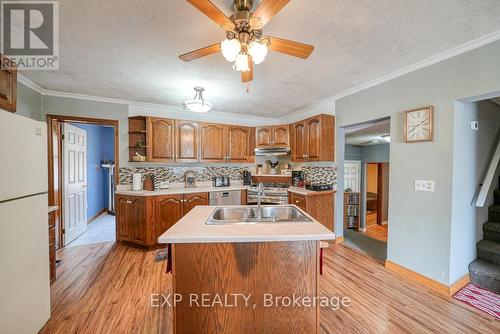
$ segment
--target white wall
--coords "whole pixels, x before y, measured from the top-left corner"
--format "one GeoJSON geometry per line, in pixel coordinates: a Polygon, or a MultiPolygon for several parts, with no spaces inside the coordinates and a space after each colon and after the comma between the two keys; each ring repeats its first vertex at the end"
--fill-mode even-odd
{"type": "MultiPolygon", "coordinates": [[[[338,100],[335,109],[338,126],[346,126],[391,116],[390,187],[389,211],[388,260],[445,284],[450,284],[450,248],[451,230],[454,104],[456,100],[500,90],[500,67],[498,63],[500,52],[500,43],[498,41],[466,53],[338,100]],[[403,142],[403,111],[427,105],[435,105],[435,138],[433,142],[407,144],[403,142]],[[433,193],[414,191],[414,182],[416,180],[435,180],[437,190],[433,193]]],[[[336,146],[343,144],[338,141],[336,146]]]]}
{"type": "Polygon", "coordinates": [[[468,272],[467,265],[476,258],[476,242],[482,239],[482,224],[488,220],[488,207],[493,201],[493,190],[497,188],[498,172],[484,208],[476,208],[473,201],[478,186],[482,181],[492,155],[492,149],[496,148],[500,126],[500,107],[488,101],[481,102],[465,103],[457,102],[456,106],[454,128],[453,183],[453,197],[451,231],[450,270],[450,282],[454,282],[468,272]],[[470,131],[470,121],[479,121],[479,131],[470,131]]]}

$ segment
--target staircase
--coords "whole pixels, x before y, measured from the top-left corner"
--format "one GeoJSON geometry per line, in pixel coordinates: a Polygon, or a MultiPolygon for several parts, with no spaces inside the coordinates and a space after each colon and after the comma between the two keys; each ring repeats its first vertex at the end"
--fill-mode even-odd
{"type": "Polygon", "coordinates": [[[477,252],[477,259],[469,264],[469,272],[472,283],[478,286],[500,294],[500,189],[494,190],[494,204],[489,207],[489,221],[483,224],[483,240],[479,241],[476,246],[477,252]]]}

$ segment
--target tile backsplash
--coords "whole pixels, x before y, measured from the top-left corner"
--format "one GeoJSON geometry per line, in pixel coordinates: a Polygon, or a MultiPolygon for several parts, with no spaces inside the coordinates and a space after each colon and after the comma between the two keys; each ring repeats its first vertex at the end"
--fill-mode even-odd
{"type": "MultiPolygon", "coordinates": [[[[242,171],[249,170],[254,173],[253,168],[247,167],[217,166],[204,166],[182,167],[123,167],[119,169],[119,183],[122,185],[128,185],[132,184],[132,173],[143,173],[143,178],[147,175],[154,175],[155,181],[160,182],[168,181],[172,183],[184,182],[184,175],[186,171],[195,171],[197,182],[204,182],[211,181],[213,176],[229,176],[232,181],[242,180],[242,171]]],[[[326,167],[308,166],[300,167],[304,172],[306,183],[314,183],[337,184],[337,167],[333,166],[326,167]]]]}

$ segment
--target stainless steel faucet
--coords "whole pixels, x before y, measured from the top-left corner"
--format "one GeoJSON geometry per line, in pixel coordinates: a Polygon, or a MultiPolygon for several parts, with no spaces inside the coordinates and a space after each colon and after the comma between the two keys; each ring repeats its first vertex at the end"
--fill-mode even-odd
{"type": "Polygon", "coordinates": [[[261,196],[265,195],[264,194],[264,186],[262,182],[261,181],[258,185],[257,196],[257,209],[256,218],[262,219],[261,204],[261,196]]]}

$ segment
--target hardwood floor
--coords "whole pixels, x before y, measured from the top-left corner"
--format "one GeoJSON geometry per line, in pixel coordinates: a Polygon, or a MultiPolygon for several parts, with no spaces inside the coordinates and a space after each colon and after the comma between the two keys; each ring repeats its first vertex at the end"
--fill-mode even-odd
{"type": "Polygon", "coordinates": [[[387,242],[388,229],[388,225],[382,225],[374,224],[376,225],[367,226],[365,232],[360,232],[372,238],[382,241],[387,242]]]}
{"type": "MultiPolygon", "coordinates": [[[[155,250],[148,252],[118,244],[104,243],[64,249],[60,255],[64,259],[58,270],[58,278],[51,288],[52,316],[40,333],[135,333],[172,333],[170,308],[150,308],[150,293],[169,293],[171,288],[170,275],[165,274],[165,262],[154,263],[155,250]]],[[[455,300],[443,297],[425,287],[407,281],[386,269],[379,262],[341,245],[334,245],[325,251],[324,272],[320,284],[321,295],[331,297],[349,297],[352,305],[335,310],[326,307],[321,310],[321,333],[493,333],[500,333],[500,322],[485,314],[455,300]]]]}

